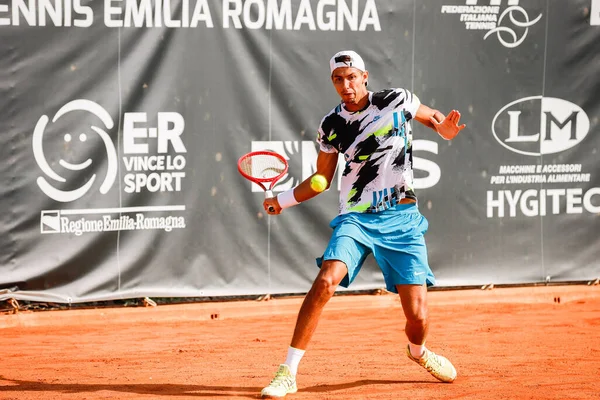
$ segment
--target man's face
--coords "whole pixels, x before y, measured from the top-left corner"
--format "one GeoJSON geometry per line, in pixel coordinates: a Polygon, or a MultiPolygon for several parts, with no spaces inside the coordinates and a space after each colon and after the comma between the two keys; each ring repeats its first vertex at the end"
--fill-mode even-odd
{"type": "Polygon", "coordinates": [[[368,71],[362,71],[353,67],[339,67],[334,70],[332,74],[332,82],[337,92],[345,104],[357,104],[368,92],[365,84],[368,77],[368,71]]]}

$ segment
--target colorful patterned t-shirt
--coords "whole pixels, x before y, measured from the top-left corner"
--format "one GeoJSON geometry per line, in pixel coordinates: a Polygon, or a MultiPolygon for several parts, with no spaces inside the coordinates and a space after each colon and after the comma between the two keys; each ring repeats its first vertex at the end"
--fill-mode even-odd
{"type": "Polygon", "coordinates": [[[329,153],[339,152],[344,155],[345,167],[342,173],[340,193],[339,213],[358,212],[378,212],[396,205],[403,198],[417,199],[413,189],[412,148],[412,136],[410,122],[414,117],[420,105],[419,99],[406,89],[388,89],[377,92],[369,92],[369,104],[365,109],[355,112],[348,112],[341,103],[322,119],[317,138],[321,151],[329,153]]]}

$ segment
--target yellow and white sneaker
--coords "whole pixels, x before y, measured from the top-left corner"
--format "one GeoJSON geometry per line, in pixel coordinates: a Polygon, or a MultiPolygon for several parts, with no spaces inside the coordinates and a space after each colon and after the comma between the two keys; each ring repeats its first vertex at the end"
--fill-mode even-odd
{"type": "Polygon", "coordinates": [[[297,391],[296,378],[291,372],[288,365],[281,364],[274,378],[268,386],[261,391],[261,398],[282,398],[289,394],[296,393],[297,391]]]}
{"type": "Polygon", "coordinates": [[[407,354],[409,358],[423,367],[434,377],[443,382],[449,383],[454,381],[457,376],[456,370],[450,361],[445,357],[438,355],[427,349],[425,349],[424,353],[420,359],[413,357],[408,346],[407,347],[407,354]]]}

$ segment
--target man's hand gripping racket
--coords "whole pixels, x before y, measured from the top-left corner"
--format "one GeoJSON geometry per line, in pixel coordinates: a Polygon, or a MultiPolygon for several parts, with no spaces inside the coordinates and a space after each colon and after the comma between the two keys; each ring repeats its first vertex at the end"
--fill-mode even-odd
{"type": "MultiPolygon", "coordinates": [[[[259,185],[265,192],[265,198],[270,198],[274,197],[272,190],[275,185],[288,171],[288,164],[284,157],[277,153],[270,151],[255,151],[244,155],[238,161],[238,170],[243,177],[259,185]]],[[[272,205],[267,209],[271,213],[276,212],[272,205]]]]}

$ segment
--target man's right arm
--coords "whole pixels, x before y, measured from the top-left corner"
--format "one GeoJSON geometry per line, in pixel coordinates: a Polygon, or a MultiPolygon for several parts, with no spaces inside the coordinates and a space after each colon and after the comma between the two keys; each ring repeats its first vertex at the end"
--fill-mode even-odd
{"type": "Polygon", "coordinates": [[[336,170],[338,159],[338,152],[326,153],[328,152],[319,151],[317,158],[316,168],[316,172],[298,185],[294,190],[294,196],[299,203],[310,199],[320,193],[313,190],[310,185],[311,178],[317,174],[324,176],[327,180],[327,190],[330,186],[336,170]]]}
{"type": "Polygon", "coordinates": [[[308,200],[316,196],[322,192],[317,192],[311,188],[310,181],[314,175],[319,174],[323,176],[327,179],[327,190],[330,186],[336,170],[338,159],[338,151],[329,153],[320,150],[317,157],[316,172],[303,181],[297,186],[275,197],[266,199],[263,204],[265,210],[269,210],[269,206],[273,206],[274,212],[267,212],[270,214],[280,214],[283,209],[279,202],[279,196],[285,195],[285,201],[291,202],[285,208],[308,200]]]}

